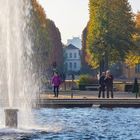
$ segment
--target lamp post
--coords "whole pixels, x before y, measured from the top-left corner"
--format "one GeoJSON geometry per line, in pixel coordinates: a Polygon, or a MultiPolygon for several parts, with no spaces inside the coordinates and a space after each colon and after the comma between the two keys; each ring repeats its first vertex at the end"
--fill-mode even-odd
{"type": "MultiPolygon", "coordinates": [[[[104,48],[102,48],[102,52],[100,56],[101,57],[100,60],[100,76],[101,74],[101,73],[105,71],[105,52],[104,48]]],[[[101,37],[101,45],[104,46],[105,46],[105,43],[103,39],[101,37]]]]}
{"type": "Polygon", "coordinates": [[[52,67],[53,73],[57,71],[56,66],[57,68],[57,64],[55,60],[52,64],[52,67]]]}

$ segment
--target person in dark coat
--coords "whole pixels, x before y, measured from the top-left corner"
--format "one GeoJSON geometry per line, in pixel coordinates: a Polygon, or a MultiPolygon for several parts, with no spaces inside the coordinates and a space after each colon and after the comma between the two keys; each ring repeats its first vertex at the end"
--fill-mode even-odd
{"type": "Polygon", "coordinates": [[[58,97],[59,91],[59,87],[61,83],[61,79],[57,72],[55,72],[52,78],[52,82],[54,94],[54,97],[58,97]]]}
{"type": "Polygon", "coordinates": [[[137,78],[136,79],[135,77],[134,82],[132,90],[133,91],[131,92],[136,94],[136,99],[138,96],[139,90],[139,86],[137,78]]]}
{"type": "Polygon", "coordinates": [[[99,78],[99,91],[98,98],[100,98],[101,97],[101,93],[102,93],[102,98],[105,98],[105,72],[102,72],[102,74],[99,78]]]}
{"type": "Polygon", "coordinates": [[[108,69],[106,72],[105,80],[105,84],[107,93],[107,98],[109,98],[109,92],[111,92],[111,98],[113,98],[113,80],[114,80],[113,76],[108,69]]]}

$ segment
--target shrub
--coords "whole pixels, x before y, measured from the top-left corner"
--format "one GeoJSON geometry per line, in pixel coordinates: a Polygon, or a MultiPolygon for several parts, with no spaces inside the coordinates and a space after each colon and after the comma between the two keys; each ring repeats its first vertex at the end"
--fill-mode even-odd
{"type": "Polygon", "coordinates": [[[78,82],[79,85],[86,84],[98,84],[98,82],[97,78],[94,77],[90,75],[81,75],[78,82]]]}

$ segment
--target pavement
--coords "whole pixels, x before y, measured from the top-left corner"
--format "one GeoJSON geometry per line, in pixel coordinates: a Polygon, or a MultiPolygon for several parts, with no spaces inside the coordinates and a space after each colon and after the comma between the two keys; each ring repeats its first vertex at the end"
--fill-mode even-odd
{"type": "MultiPolygon", "coordinates": [[[[72,95],[73,97],[73,99],[98,99],[98,91],[81,91],[77,90],[71,91],[72,90],[69,90],[65,91],[60,91],[59,96],[57,99],[71,99],[72,95]]],[[[114,91],[114,99],[136,99],[136,95],[134,93],[130,92],[114,91]]],[[[54,97],[54,95],[52,91],[47,91],[49,92],[45,92],[41,93],[39,98],[42,99],[56,99],[56,97],[54,97]]],[[[139,96],[138,98],[140,98],[139,96]]]]}
{"type": "Polygon", "coordinates": [[[135,94],[130,92],[125,92],[115,91],[114,94],[114,98],[98,98],[98,91],[82,91],[76,90],[74,91],[60,91],[59,97],[54,97],[54,96],[53,92],[50,91],[42,93],[39,95],[37,103],[37,107],[49,107],[54,108],[67,107],[65,108],[74,107],[105,107],[109,108],[116,107],[140,107],[140,97],[136,98],[135,94]]]}

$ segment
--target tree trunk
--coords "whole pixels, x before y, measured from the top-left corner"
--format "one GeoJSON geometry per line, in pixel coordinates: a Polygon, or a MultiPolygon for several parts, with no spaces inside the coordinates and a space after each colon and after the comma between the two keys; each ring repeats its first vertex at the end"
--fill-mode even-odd
{"type": "Polygon", "coordinates": [[[108,62],[109,62],[108,58],[108,54],[106,53],[105,52],[104,61],[104,71],[105,71],[109,69],[109,65],[108,62]]]}

